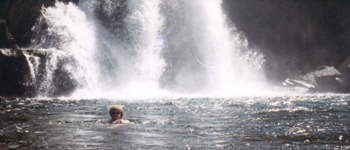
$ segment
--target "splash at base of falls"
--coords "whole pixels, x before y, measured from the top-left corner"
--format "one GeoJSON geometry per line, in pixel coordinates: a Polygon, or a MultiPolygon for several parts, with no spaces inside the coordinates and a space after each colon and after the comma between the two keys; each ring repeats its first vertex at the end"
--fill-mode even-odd
{"type": "MultiPolygon", "coordinates": [[[[107,97],[130,98],[145,98],[175,96],[216,97],[225,97],[241,95],[260,95],[267,92],[267,85],[262,68],[264,60],[258,50],[248,48],[248,42],[235,28],[230,26],[221,7],[221,1],[204,1],[196,0],[192,1],[176,0],[165,1],[155,0],[150,1],[142,0],[137,2],[121,0],[116,1],[100,0],[95,0],[80,1],[79,7],[71,3],[65,4],[57,1],[55,7],[43,8],[41,17],[33,30],[37,33],[32,40],[32,48],[55,49],[58,53],[63,53],[66,58],[56,57],[61,60],[69,60],[61,67],[77,84],[75,91],[69,96],[90,98],[107,97]]],[[[46,74],[46,79],[41,84],[42,89],[41,96],[50,96],[46,90],[51,88],[50,74],[46,74]]],[[[52,62],[46,68],[48,73],[58,69],[52,62]]],[[[36,79],[36,64],[32,63],[33,79],[36,79]]]]}

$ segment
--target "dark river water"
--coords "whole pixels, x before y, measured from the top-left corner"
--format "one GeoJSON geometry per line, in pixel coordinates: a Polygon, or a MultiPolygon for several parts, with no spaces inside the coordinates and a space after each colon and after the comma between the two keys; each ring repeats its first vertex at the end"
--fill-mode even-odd
{"type": "Polygon", "coordinates": [[[317,95],[279,96],[269,97],[241,97],[225,99],[217,98],[187,98],[165,99],[129,100],[105,99],[75,100],[49,99],[16,99],[0,101],[0,149],[139,149],[265,149],[350,149],[350,95],[324,95],[317,95]],[[120,104],[124,106],[125,118],[136,124],[117,125],[103,124],[109,120],[108,107],[115,104],[120,104]]]}

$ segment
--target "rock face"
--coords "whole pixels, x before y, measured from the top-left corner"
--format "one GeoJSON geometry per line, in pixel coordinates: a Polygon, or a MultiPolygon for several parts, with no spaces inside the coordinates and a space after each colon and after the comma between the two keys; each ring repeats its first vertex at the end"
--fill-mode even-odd
{"type": "Polygon", "coordinates": [[[343,73],[347,72],[350,72],[350,55],[338,68],[338,70],[341,72],[345,72],[343,73]]]}
{"type": "Polygon", "coordinates": [[[338,80],[341,84],[345,86],[344,94],[345,93],[350,93],[350,57],[348,57],[344,63],[338,67],[338,69],[342,74],[340,78],[338,80]]]}
{"type": "Polygon", "coordinates": [[[43,96],[55,97],[58,96],[66,96],[73,92],[78,85],[76,81],[72,77],[71,73],[64,69],[64,65],[68,62],[73,61],[68,58],[59,59],[58,56],[54,56],[55,51],[43,50],[31,50],[9,49],[0,49],[0,96],[11,97],[32,97],[40,95],[43,96]],[[51,64],[49,59],[57,59],[57,64],[51,64]]]}
{"type": "Polygon", "coordinates": [[[283,84],[284,86],[295,87],[302,87],[306,88],[311,92],[326,92],[345,93],[349,93],[350,91],[350,81],[350,74],[346,72],[341,72],[336,69],[333,67],[328,66],[324,66],[324,67],[301,76],[295,79],[291,79],[287,78],[283,84]]]}
{"type": "Polygon", "coordinates": [[[35,90],[34,86],[29,84],[30,78],[31,78],[29,65],[27,61],[25,56],[21,50],[6,49],[0,51],[0,95],[8,97],[12,96],[23,97],[29,97],[34,96],[35,90]]]}
{"type": "Polygon", "coordinates": [[[239,31],[242,31],[248,39],[250,46],[259,48],[263,53],[266,61],[265,68],[267,77],[278,83],[288,77],[296,78],[301,75],[315,70],[320,66],[339,66],[346,58],[350,56],[350,20],[348,16],[350,16],[350,5],[349,1],[342,1],[330,0],[326,1],[306,0],[223,0],[223,5],[228,15],[239,31]]]}
{"type": "Polygon", "coordinates": [[[49,96],[53,97],[60,96],[67,96],[74,91],[74,90],[78,85],[76,81],[72,78],[72,74],[63,67],[69,62],[74,61],[70,58],[69,58],[54,54],[57,53],[55,50],[24,50],[27,57],[27,60],[30,64],[31,79],[31,83],[35,88],[36,94],[41,94],[41,96],[49,96]],[[52,63],[52,59],[57,60],[52,63]]]}
{"type": "MultiPolygon", "coordinates": [[[[277,80],[278,83],[287,77],[294,78],[286,80],[286,84],[290,85],[307,87],[310,91],[319,92],[350,92],[350,29],[349,27],[350,3],[343,1],[338,1],[290,0],[281,1],[275,0],[262,0],[256,1],[250,0],[224,0],[223,6],[225,7],[229,17],[236,26],[238,30],[244,33],[252,47],[258,47],[264,54],[266,61],[265,70],[269,79],[273,80],[277,80]],[[340,66],[336,70],[333,66],[320,69],[315,69],[321,65],[340,66]],[[332,72],[331,74],[325,75],[320,75],[319,72],[332,72]],[[349,58],[344,62],[348,56],[349,58]]],[[[30,97],[34,96],[38,93],[45,93],[49,96],[55,96],[66,95],[73,91],[78,85],[71,77],[72,75],[64,69],[65,61],[72,61],[67,58],[60,60],[57,64],[56,69],[51,73],[52,80],[50,85],[45,84],[47,79],[45,69],[51,52],[45,52],[38,50],[20,50],[16,48],[29,46],[32,33],[31,29],[37,20],[41,13],[40,11],[42,7],[46,7],[53,6],[56,0],[0,0],[0,6],[0,25],[0,96],[11,96],[30,97]],[[33,67],[36,67],[36,71],[33,76],[33,67]],[[32,56],[28,59],[28,54],[32,56]],[[40,61],[36,62],[37,57],[40,61]]],[[[59,0],[66,3],[72,2],[77,4],[80,0],[59,0]]],[[[96,14],[100,17],[105,17],[104,14],[96,14]]],[[[110,26],[110,24],[105,24],[105,26],[110,26]]],[[[116,12],[124,15],[122,12],[116,12]]],[[[124,17],[116,18],[117,20],[124,17]]],[[[121,0],[124,4],[125,0],[121,0]]]]}
{"type": "MultiPolygon", "coordinates": [[[[35,23],[37,19],[41,14],[40,9],[41,11],[41,7],[46,7],[53,6],[56,0],[1,0],[0,3],[0,18],[2,18],[6,20],[8,27],[9,30],[12,34],[14,38],[17,42],[17,46],[24,47],[30,44],[31,29],[35,23]]],[[[60,0],[66,3],[71,2],[78,4],[79,0],[60,0]]]]}
{"type": "Polygon", "coordinates": [[[17,48],[15,39],[12,36],[7,27],[6,22],[5,20],[0,18],[0,48],[17,48]]]}
{"type": "MultiPolygon", "coordinates": [[[[20,47],[27,47],[30,43],[31,29],[41,14],[40,10],[43,7],[53,6],[56,0],[1,0],[0,3],[0,96],[11,97],[30,97],[37,96],[38,93],[44,93],[44,96],[55,96],[68,95],[76,88],[77,84],[74,80],[70,78],[72,76],[63,67],[65,63],[64,60],[59,61],[57,67],[50,75],[51,79],[50,84],[46,83],[48,73],[46,67],[50,67],[47,62],[50,56],[50,52],[35,50],[23,50],[17,49],[17,45],[20,47]]],[[[59,0],[67,3],[72,2],[77,4],[80,0],[59,0]]]]}

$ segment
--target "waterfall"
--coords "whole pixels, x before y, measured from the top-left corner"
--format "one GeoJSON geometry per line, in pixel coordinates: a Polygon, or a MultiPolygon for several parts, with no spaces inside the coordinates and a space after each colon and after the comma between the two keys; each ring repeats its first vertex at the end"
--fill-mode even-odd
{"type": "Polygon", "coordinates": [[[71,3],[67,4],[56,2],[55,7],[43,8],[42,16],[33,28],[36,34],[32,40],[32,48],[39,49],[53,49],[62,55],[56,56],[50,56],[52,60],[48,65],[45,79],[41,86],[49,89],[53,76],[52,72],[58,69],[54,64],[63,61],[59,68],[67,73],[77,84],[72,96],[92,98],[97,97],[133,97],[139,98],[167,96],[177,94],[186,94],[204,96],[228,96],[261,92],[266,86],[264,76],[261,67],[264,61],[263,56],[257,50],[249,49],[247,40],[229,23],[221,7],[221,0],[169,0],[165,1],[159,0],[118,0],[114,1],[108,0],[85,0],[79,2],[78,6],[71,3]]]}
{"type": "Polygon", "coordinates": [[[36,80],[36,74],[39,74],[39,70],[40,58],[34,55],[32,55],[28,53],[25,51],[24,50],[24,55],[26,58],[27,62],[30,62],[27,64],[29,64],[31,79],[31,84],[35,84],[36,80]]]}
{"type": "Polygon", "coordinates": [[[246,39],[233,27],[229,26],[228,21],[222,9],[220,0],[194,0],[188,1],[174,0],[172,1],[167,1],[164,11],[167,17],[167,27],[166,32],[167,40],[167,47],[165,56],[170,66],[165,74],[166,78],[179,90],[185,92],[191,92],[195,90],[201,93],[208,93],[222,95],[250,94],[259,91],[264,85],[264,76],[261,71],[261,67],[263,63],[263,56],[256,51],[249,49],[246,39]]]}

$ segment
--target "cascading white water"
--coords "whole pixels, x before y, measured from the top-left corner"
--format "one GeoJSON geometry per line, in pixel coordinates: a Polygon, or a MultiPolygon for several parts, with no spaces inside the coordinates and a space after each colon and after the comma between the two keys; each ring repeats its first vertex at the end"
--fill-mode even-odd
{"type": "Polygon", "coordinates": [[[170,0],[166,1],[156,0],[132,0],[128,1],[122,0],[115,1],[107,0],[85,0],[79,2],[79,7],[71,3],[67,5],[57,1],[55,7],[44,9],[42,18],[34,28],[39,33],[33,40],[33,48],[52,48],[65,52],[67,57],[71,57],[73,61],[65,64],[64,69],[70,72],[79,85],[73,96],[90,98],[97,97],[127,97],[140,98],[165,96],[176,93],[189,94],[195,94],[201,96],[230,96],[244,93],[249,94],[257,92],[264,88],[264,79],[260,69],[263,60],[261,55],[254,51],[248,49],[246,40],[239,35],[235,29],[229,27],[221,6],[221,0],[170,0]],[[45,22],[49,28],[44,31],[40,28],[45,22]]]}
{"type": "Polygon", "coordinates": [[[40,85],[39,89],[41,96],[47,96],[52,87],[52,80],[54,72],[57,68],[58,61],[63,61],[68,58],[72,57],[75,61],[66,64],[63,69],[71,73],[74,79],[81,83],[81,87],[90,88],[90,85],[96,85],[97,80],[95,72],[96,68],[94,60],[94,50],[96,49],[95,42],[95,34],[94,25],[88,21],[85,14],[75,5],[71,3],[67,5],[61,2],[56,2],[55,7],[43,8],[42,12],[42,16],[38,22],[33,28],[38,34],[32,41],[32,48],[38,49],[43,48],[48,49],[42,51],[54,51],[47,56],[49,60],[45,63],[46,68],[44,80],[40,85]],[[42,32],[42,27],[45,23],[48,26],[46,30],[42,32]]]}
{"type": "Polygon", "coordinates": [[[183,92],[190,92],[205,93],[211,95],[223,96],[243,95],[261,92],[261,89],[266,88],[264,76],[261,69],[263,58],[261,54],[248,48],[247,41],[233,28],[228,25],[227,19],[222,10],[220,0],[194,0],[188,1],[174,0],[166,3],[164,11],[168,18],[166,35],[168,48],[166,56],[168,64],[172,65],[168,76],[172,76],[176,89],[183,92]]]}
{"type": "Polygon", "coordinates": [[[29,54],[25,51],[24,50],[24,55],[26,58],[27,62],[30,62],[27,64],[29,64],[31,79],[31,81],[32,79],[31,84],[34,84],[36,81],[36,74],[39,74],[39,70],[40,58],[36,56],[34,56],[30,54],[29,54]]]}
{"type": "Polygon", "coordinates": [[[102,0],[98,1],[82,1],[79,7],[89,15],[89,20],[95,24],[96,30],[99,34],[95,36],[98,41],[96,41],[97,48],[95,50],[96,59],[94,60],[100,69],[94,72],[100,76],[99,81],[100,89],[93,85],[91,90],[86,88],[75,93],[75,96],[79,97],[88,93],[94,96],[104,96],[108,95],[112,97],[116,95],[120,97],[134,97],[138,95],[142,95],[146,97],[157,95],[160,93],[159,80],[163,70],[165,63],[161,55],[162,47],[162,43],[159,37],[159,31],[162,27],[162,17],[159,13],[159,6],[160,1],[155,0],[151,1],[128,1],[127,3],[122,1],[114,1],[102,0]],[[127,14],[123,14],[119,9],[126,9],[127,14]],[[124,15],[122,18],[114,19],[119,15],[124,15]],[[105,18],[106,20],[100,19],[105,18]]]}
{"type": "Polygon", "coordinates": [[[250,65],[247,59],[253,59],[257,64],[261,64],[261,58],[257,57],[249,58],[247,52],[252,52],[252,50],[248,49],[246,40],[239,37],[240,35],[233,29],[229,27],[225,16],[221,7],[221,1],[203,1],[197,0],[191,1],[196,9],[192,9],[193,13],[199,17],[192,17],[192,20],[199,22],[200,25],[197,24],[196,32],[200,32],[201,34],[198,38],[200,42],[199,47],[204,55],[202,61],[212,67],[206,67],[206,73],[208,74],[207,87],[207,91],[220,95],[244,94],[249,94],[253,92],[257,92],[264,86],[260,85],[264,79],[263,74],[260,73],[259,69],[260,65],[256,66],[250,65]]]}

